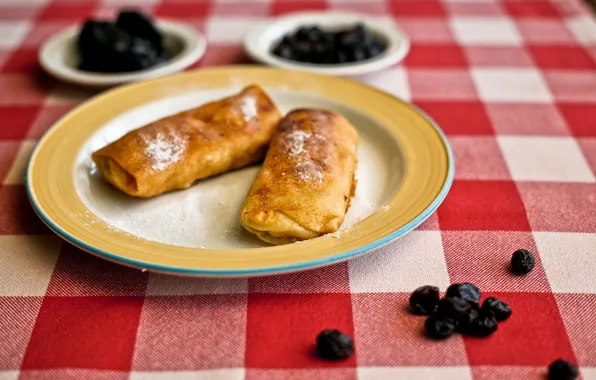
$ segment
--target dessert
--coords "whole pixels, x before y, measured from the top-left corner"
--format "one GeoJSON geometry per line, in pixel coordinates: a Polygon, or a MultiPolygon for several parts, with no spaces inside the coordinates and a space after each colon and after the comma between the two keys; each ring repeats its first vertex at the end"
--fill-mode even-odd
{"type": "Polygon", "coordinates": [[[297,109],[292,111],[282,120],[273,137],[263,165],[248,194],[241,212],[240,220],[245,228],[263,240],[272,244],[282,244],[314,238],[324,234],[336,232],[343,222],[355,189],[355,173],[357,157],[358,134],[350,122],[338,113],[320,109],[297,109]]]}
{"type": "Polygon", "coordinates": [[[151,197],[170,191],[189,187],[197,180],[249,165],[261,161],[264,157],[273,132],[281,119],[281,115],[276,106],[265,92],[258,86],[252,85],[243,89],[240,93],[161,119],[128,133],[118,140],[93,153],[92,158],[102,176],[115,187],[130,195],[138,197],[151,197]]]}

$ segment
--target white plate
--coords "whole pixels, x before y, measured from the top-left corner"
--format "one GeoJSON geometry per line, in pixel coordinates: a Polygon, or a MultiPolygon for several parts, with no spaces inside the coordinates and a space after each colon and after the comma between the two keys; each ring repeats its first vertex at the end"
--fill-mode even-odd
{"type": "Polygon", "coordinates": [[[155,25],[163,33],[165,48],[175,54],[172,58],[164,63],[148,69],[129,73],[106,74],[81,71],[76,66],[78,60],[76,48],[76,40],[81,26],[73,26],[57,33],[44,42],[39,52],[39,60],[42,67],[51,75],[61,80],[85,86],[102,87],[155,78],[175,73],[181,71],[195,63],[203,56],[206,46],[205,38],[192,28],[183,24],[170,21],[158,20],[155,25]]]}
{"type": "MultiPolygon", "coordinates": [[[[92,152],[119,138],[129,131],[168,115],[237,93],[241,87],[231,89],[208,91],[203,90],[169,97],[145,104],[118,116],[104,126],[87,141],[79,153],[75,170],[74,181],[78,193],[87,208],[110,225],[138,237],[157,242],[193,248],[230,249],[265,247],[270,246],[244,230],[238,216],[246,195],[259,170],[257,165],[226,173],[203,181],[198,185],[186,190],[173,192],[150,199],[137,199],[126,195],[108,185],[100,178],[90,157],[92,152]]],[[[340,230],[350,229],[352,225],[378,211],[397,190],[401,182],[403,159],[398,145],[377,121],[354,109],[312,94],[268,88],[266,90],[284,115],[292,109],[303,107],[321,107],[339,112],[352,121],[357,128],[360,136],[357,173],[358,185],[345,221],[340,230]]]]}
{"type": "Polygon", "coordinates": [[[361,75],[381,70],[400,62],[408,54],[410,47],[410,40],[404,33],[395,26],[381,21],[375,18],[355,13],[345,12],[301,12],[278,18],[258,25],[249,30],[244,40],[244,46],[247,53],[254,60],[273,66],[332,75],[348,76],[361,75]],[[287,60],[278,57],[272,54],[272,46],[284,35],[304,25],[316,25],[324,29],[331,28],[339,28],[352,26],[360,21],[373,32],[383,36],[388,44],[386,49],[381,55],[365,61],[342,64],[312,64],[287,60]]]}

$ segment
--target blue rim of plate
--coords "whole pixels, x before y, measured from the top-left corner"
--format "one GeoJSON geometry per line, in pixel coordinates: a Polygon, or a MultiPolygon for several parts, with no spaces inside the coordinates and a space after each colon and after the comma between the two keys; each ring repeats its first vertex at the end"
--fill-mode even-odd
{"type": "Polygon", "coordinates": [[[453,182],[455,170],[453,151],[444,132],[438,125],[435,120],[417,106],[392,95],[391,96],[410,106],[428,120],[438,133],[445,147],[448,157],[449,170],[444,184],[438,195],[426,209],[415,218],[402,227],[376,241],[342,253],[315,260],[286,265],[248,269],[197,269],[155,264],[133,259],[125,258],[107,251],[101,250],[80,240],[76,237],[63,230],[44,214],[34,198],[29,174],[34,154],[29,158],[26,171],[26,180],[25,185],[29,201],[37,215],[53,232],[64,240],[89,253],[115,263],[138,269],[176,275],[192,275],[208,277],[246,277],[264,275],[274,275],[300,271],[326,266],[348,260],[359,255],[376,249],[402,236],[416,228],[429,217],[437,209],[447,196],[453,182]]]}

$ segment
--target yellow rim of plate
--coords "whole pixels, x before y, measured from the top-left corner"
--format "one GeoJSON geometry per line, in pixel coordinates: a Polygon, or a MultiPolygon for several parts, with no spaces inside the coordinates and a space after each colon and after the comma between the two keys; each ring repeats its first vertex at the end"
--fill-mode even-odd
{"type": "Polygon", "coordinates": [[[30,201],[38,215],[57,234],[71,243],[97,256],[129,266],[174,274],[205,276],[243,276],[286,272],[322,266],[345,260],[378,247],[412,230],[430,215],[444,199],[452,181],[454,168],[451,150],[443,133],[430,118],[418,109],[384,92],[351,80],[311,73],[259,67],[230,66],[184,73],[116,88],[89,100],[60,119],[40,140],[30,159],[27,171],[26,185],[30,201]],[[389,131],[401,147],[404,160],[404,174],[400,187],[388,204],[389,208],[380,211],[363,220],[337,238],[325,237],[288,245],[258,248],[224,250],[189,248],[145,240],[110,226],[86,207],[77,193],[73,178],[76,161],[80,150],[88,139],[114,117],[134,108],[169,95],[177,95],[187,92],[243,86],[250,83],[256,83],[266,88],[280,88],[316,94],[361,111],[374,118],[389,131]]]}

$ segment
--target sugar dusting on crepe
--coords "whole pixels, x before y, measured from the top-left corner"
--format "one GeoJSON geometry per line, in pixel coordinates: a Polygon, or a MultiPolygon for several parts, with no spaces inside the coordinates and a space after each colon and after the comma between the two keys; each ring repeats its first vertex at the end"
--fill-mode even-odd
{"type": "Polygon", "coordinates": [[[293,130],[293,131],[284,136],[284,143],[286,144],[288,156],[293,157],[295,164],[295,172],[300,179],[304,181],[312,181],[321,182],[323,177],[322,173],[314,162],[311,160],[309,152],[305,148],[308,141],[312,138],[323,138],[323,136],[300,130],[293,130]]]}
{"type": "Polygon", "coordinates": [[[240,108],[244,116],[244,121],[248,121],[258,116],[257,109],[257,105],[256,98],[246,96],[248,97],[243,97],[240,108]]]}
{"type": "Polygon", "coordinates": [[[145,153],[151,160],[151,167],[155,170],[163,170],[172,164],[180,160],[186,148],[186,140],[177,134],[169,132],[167,135],[159,131],[156,136],[152,138],[142,135],[145,143],[146,144],[145,153]]]}

